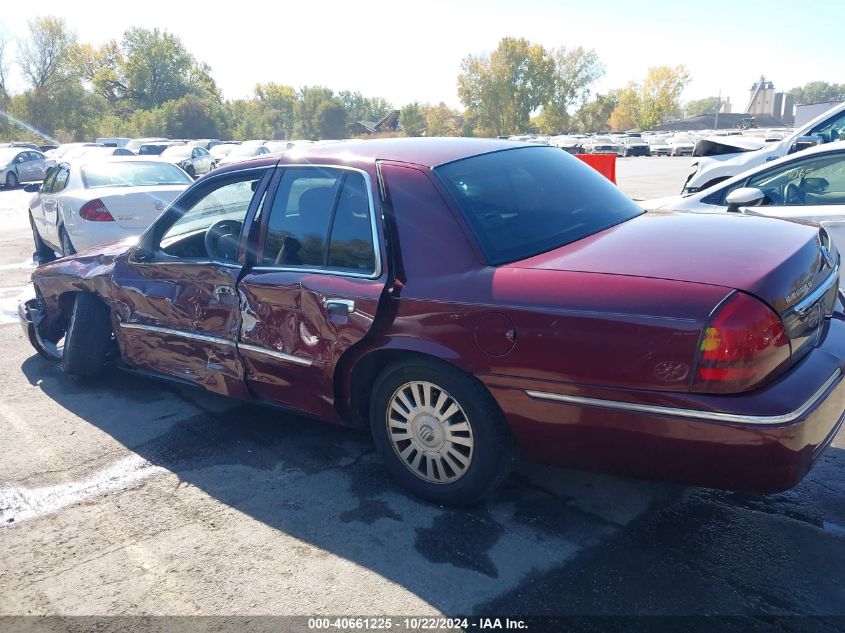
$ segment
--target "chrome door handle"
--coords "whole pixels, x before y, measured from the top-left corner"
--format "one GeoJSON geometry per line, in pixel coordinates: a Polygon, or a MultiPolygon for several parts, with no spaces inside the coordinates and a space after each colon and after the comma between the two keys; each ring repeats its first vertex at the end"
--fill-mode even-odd
{"type": "Polygon", "coordinates": [[[331,312],[340,313],[348,315],[353,313],[355,310],[355,302],[351,300],[331,298],[333,299],[325,299],[323,303],[327,312],[331,312]]]}
{"type": "Polygon", "coordinates": [[[235,289],[231,286],[225,285],[215,286],[214,291],[213,291],[215,295],[235,295],[236,293],[235,289]]]}

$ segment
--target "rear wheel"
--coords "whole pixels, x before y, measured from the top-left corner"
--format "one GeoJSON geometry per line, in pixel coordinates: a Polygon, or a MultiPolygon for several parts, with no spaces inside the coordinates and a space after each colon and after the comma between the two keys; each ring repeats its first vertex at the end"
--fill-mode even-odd
{"type": "Polygon", "coordinates": [[[17,175],[15,172],[9,172],[6,177],[5,186],[8,189],[16,189],[19,183],[17,175]]]}
{"type": "Polygon", "coordinates": [[[498,485],[509,473],[515,458],[515,448],[502,414],[493,398],[477,380],[446,364],[424,359],[415,359],[392,364],[383,371],[374,387],[370,411],[370,424],[375,443],[389,471],[403,487],[423,498],[443,505],[462,505],[476,502],[498,485]]]}
{"type": "Polygon", "coordinates": [[[60,227],[60,239],[62,252],[62,256],[64,257],[75,254],[76,251],[64,227],[60,227]]]}

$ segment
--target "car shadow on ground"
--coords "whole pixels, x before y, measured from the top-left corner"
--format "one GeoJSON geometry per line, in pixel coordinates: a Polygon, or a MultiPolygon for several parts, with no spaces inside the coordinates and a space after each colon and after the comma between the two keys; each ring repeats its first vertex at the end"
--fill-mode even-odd
{"type": "Polygon", "coordinates": [[[392,482],[366,434],[275,410],[224,399],[202,391],[111,370],[97,380],[77,381],[35,355],[21,365],[27,380],[69,411],[113,437],[124,446],[223,503],[271,527],[369,569],[402,586],[444,613],[599,614],[758,614],[845,613],[845,538],[845,458],[841,449],[831,449],[815,471],[795,491],[767,497],[677,487],[523,464],[488,501],[467,509],[446,509],[409,497],[392,482]],[[157,418],[149,415],[156,402],[157,418]],[[164,399],[168,413],[160,416],[164,399]]]}

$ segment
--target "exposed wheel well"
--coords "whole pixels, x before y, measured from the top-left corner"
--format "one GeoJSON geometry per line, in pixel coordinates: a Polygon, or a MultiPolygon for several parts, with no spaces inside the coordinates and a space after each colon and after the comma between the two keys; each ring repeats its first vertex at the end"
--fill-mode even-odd
{"type": "Polygon", "coordinates": [[[357,426],[368,427],[370,401],[373,386],[380,373],[389,365],[400,360],[411,360],[416,359],[443,364],[463,372],[477,380],[474,376],[451,363],[433,355],[409,350],[395,349],[382,349],[368,353],[356,362],[352,368],[348,387],[349,393],[344,393],[345,387],[342,378],[343,372],[341,367],[335,374],[335,402],[340,405],[340,412],[343,417],[357,426]]]}

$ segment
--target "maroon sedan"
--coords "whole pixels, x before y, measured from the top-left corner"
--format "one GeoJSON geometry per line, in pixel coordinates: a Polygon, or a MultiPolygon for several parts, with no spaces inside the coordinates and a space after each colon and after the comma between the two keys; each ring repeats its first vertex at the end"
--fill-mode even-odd
{"type": "Polygon", "coordinates": [[[759,217],[644,212],[599,174],[558,148],[481,139],[398,139],[314,146],[221,169],[193,184],[137,241],[81,253],[40,267],[33,275],[37,298],[20,309],[24,327],[41,355],[62,361],[69,374],[92,375],[109,365],[198,386],[236,398],[275,405],[334,422],[368,426],[391,474],[414,493],[442,504],[473,502],[504,478],[517,454],[556,464],[718,487],[771,491],[793,487],[805,474],[842,424],[845,393],[845,317],[838,306],[839,254],[822,228],[759,217]]]}

